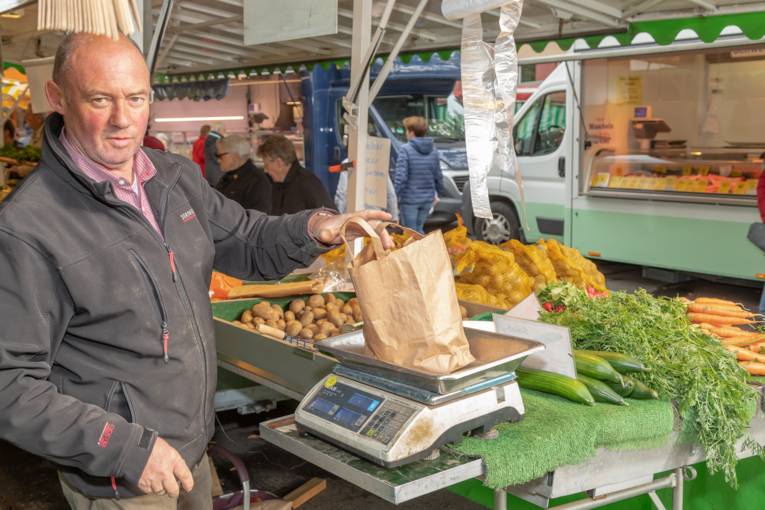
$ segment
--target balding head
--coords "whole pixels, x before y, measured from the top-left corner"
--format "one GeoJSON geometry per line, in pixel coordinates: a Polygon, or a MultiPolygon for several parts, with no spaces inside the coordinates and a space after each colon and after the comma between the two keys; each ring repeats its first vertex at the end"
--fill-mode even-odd
{"type": "Polygon", "coordinates": [[[55,56],[52,74],[52,79],[60,86],[65,86],[66,77],[72,70],[79,66],[75,63],[78,50],[93,45],[97,47],[102,44],[106,38],[113,43],[123,45],[127,51],[133,50],[143,58],[142,54],[134,41],[128,37],[122,36],[116,42],[112,39],[97,35],[85,33],[69,33],[64,38],[58,48],[55,56]]]}

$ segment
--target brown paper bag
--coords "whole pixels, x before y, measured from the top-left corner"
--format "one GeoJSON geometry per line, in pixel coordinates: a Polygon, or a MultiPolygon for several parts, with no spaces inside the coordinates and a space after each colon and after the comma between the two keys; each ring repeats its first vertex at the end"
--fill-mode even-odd
{"type": "Polygon", "coordinates": [[[450,373],[474,361],[463,328],[450,260],[442,233],[437,231],[392,252],[385,252],[377,232],[363,219],[353,218],[343,228],[343,233],[350,222],[359,225],[370,238],[370,242],[351,263],[350,273],[364,318],[363,329],[366,345],[378,359],[403,367],[438,374],[450,373]]]}

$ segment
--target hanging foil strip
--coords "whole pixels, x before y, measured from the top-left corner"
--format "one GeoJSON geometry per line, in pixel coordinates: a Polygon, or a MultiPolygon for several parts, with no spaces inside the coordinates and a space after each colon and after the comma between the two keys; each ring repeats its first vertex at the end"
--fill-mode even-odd
{"type": "Polygon", "coordinates": [[[514,175],[518,186],[521,204],[521,216],[525,230],[528,231],[527,215],[523,182],[514,147],[513,133],[516,93],[519,80],[518,55],[514,37],[514,33],[520,21],[523,5],[523,0],[513,0],[502,5],[499,22],[500,31],[495,43],[494,59],[496,104],[496,113],[495,117],[497,136],[497,150],[493,168],[500,169],[506,175],[514,175]]]}
{"type": "Polygon", "coordinates": [[[480,13],[466,16],[463,20],[461,47],[461,79],[463,98],[466,149],[468,163],[471,198],[475,217],[491,219],[492,217],[488,192],[488,175],[492,168],[497,147],[497,133],[495,121],[495,97],[494,50],[491,45],[484,42],[481,18],[480,13]]]}

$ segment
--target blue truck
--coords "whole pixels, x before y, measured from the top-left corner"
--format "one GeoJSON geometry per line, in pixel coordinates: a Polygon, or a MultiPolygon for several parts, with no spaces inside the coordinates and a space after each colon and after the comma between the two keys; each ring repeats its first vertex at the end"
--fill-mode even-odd
{"type": "MultiPolygon", "coordinates": [[[[461,97],[459,55],[455,53],[449,60],[441,60],[436,54],[428,63],[415,56],[407,63],[397,61],[369,111],[369,135],[391,139],[391,169],[395,163],[399,150],[406,140],[402,122],[405,117],[416,115],[425,117],[429,124],[429,136],[433,137],[440,154],[444,183],[444,192],[426,224],[426,228],[436,228],[452,224],[461,204],[461,193],[468,179],[461,97]]],[[[347,149],[343,140],[343,117],[342,100],[349,86],[350,70],[346,67],[316,65],[310,72],[306,72],[301,81],[301,92],[304,115],[303,120],[306,167],[312,169],[334,195],[339,176],[329,173],[328,168],[341,162],[347,157],[347,149]]],[[[372,81],[383,65],[379,61],[371,69],[372,81]]]]}

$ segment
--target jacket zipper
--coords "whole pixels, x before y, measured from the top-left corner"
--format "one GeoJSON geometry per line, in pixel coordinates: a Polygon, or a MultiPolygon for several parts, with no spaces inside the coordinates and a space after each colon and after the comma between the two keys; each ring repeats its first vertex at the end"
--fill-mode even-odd
{"type": "Polygon", "coordinates": [[[158,286],[148,270],[148,268],[140,257],[133,249],[129,250],[131,255],[136,261],[147,280],[157,302],[160,315],[161,325],[161,338],[163,349],[163,356],[165,364],[169,362],[169,352],[168,347],[170,336],[167,321],[167,316],[166,309],[159,290],[158,286]]]}

